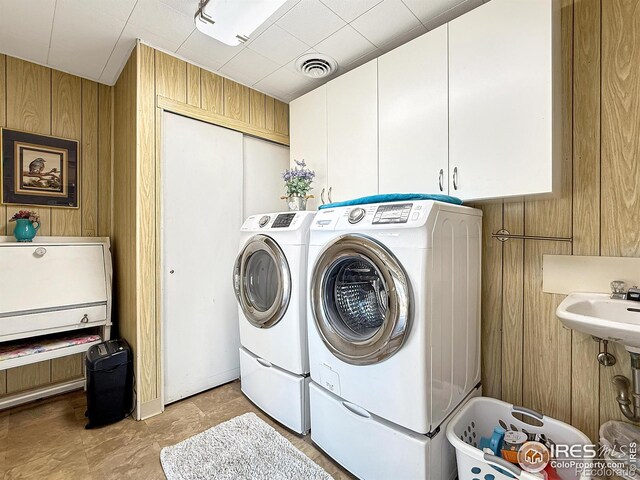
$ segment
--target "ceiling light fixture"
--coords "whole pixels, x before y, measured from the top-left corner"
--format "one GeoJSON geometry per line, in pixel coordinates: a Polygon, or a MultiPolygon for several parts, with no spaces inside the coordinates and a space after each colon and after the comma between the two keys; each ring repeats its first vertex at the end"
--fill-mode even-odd
{"type": "Polygon", "coordinates": [[[287,0],[200,0],[199,6],[195,16],[195,25],[199,31],[230,46],[236,46],[249,40],[250,35],[274,13],[287,0]]]}

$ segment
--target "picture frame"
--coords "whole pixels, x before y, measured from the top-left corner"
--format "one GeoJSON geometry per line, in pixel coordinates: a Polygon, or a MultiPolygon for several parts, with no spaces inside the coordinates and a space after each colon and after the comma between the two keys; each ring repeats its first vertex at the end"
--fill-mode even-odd
{"type": "Polygon", "coordinates": [[[26,205],[53,208],[79,208],[79,188],[78,141],[4,128],[0,128],[0,203],[7,205],[26,205]]]}

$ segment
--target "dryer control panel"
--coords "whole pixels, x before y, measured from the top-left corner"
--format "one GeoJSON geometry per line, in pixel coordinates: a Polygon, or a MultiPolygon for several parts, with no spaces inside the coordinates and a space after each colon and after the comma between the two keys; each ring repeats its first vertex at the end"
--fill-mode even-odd
{"type": "Polygon", "coordinates": [[[413,203],[403,203],[401,204],[389,204],[381,205],[377,208],[372,224],[384,224],[405,223],[408,221],[413,203]]]}

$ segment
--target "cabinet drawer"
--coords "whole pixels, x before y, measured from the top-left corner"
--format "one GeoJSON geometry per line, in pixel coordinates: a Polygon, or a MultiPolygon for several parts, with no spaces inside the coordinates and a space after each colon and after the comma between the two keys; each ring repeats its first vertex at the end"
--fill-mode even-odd
{"type": "Polygon", "coordinates": [[[62,331],[105,325],[107,317],[107,308],[105,304],[80,306],[58,310],[36,311],[27,314],[8,316],[0,315],[0,341],[6,341],[62,331]]]}

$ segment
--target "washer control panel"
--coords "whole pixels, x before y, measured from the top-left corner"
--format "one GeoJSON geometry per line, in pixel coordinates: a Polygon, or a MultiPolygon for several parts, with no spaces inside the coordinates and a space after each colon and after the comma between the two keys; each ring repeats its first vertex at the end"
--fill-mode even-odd
{"type": "Polygon", "coordinates": [[[381,205],[377,208],[372,224],[384,224],[405,223],[408,221],[413,203],[404,203],[402,204],[391,204],[381,205]]]}
{"type": "Polygon", "coordinates": [[[275,219],[270,228],[285,228],[290,226],[296,214],[294,213],[287,213],[285,214],[278,214],[275,219]]]}

